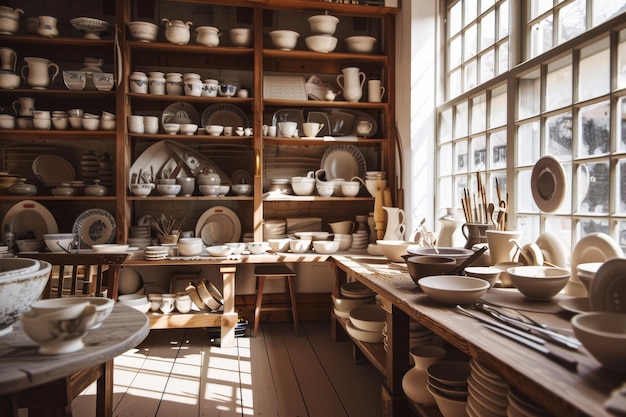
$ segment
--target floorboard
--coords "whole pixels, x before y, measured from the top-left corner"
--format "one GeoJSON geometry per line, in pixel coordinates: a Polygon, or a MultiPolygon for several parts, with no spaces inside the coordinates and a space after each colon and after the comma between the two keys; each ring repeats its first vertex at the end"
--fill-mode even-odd
{"type": "MultiPolygon", "coordinates": [[[[215,347],[204,329],[179,329],[153,330],[142,344],[115,359],[114,417],[233,417],[260,416],[283,417],[375,417],[381,414],[381,393],[382,376],[373,366],[367,363],[357,365],[353,362],[351,342],[334,342],[330,336],[329,322],[300,322],[299,336],[295,335],[292,323],[261,323],[257,337],[238,337],[234,348],[215,347]]],[[[95,404],[95,389],[92,385],[73,404],[74,417],[92,417],[95,404]]]]}

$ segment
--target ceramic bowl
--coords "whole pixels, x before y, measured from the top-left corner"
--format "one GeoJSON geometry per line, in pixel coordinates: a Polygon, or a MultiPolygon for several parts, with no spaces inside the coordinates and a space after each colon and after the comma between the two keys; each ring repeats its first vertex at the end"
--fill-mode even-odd
{"type": "Polygon", "coordinates": [[[376,38],[369,36],[350,36],[345,39],[346,46],[349,52],[358,53],[363,53],[368,54],[373,52],[374,46],[377,40],[376,38]]]}
{"type": "Polygon", "coordinates": [[[18,247],[19,252],[33,252],[38,251],[42,249],[44,245],[44,241],[39,239],[21,239],[15,241],[18,247]]]}
{"type": "Polygon", "coordinates": [[[84,89],[86,84],[86,73],[82,71],[63,71],[63,80],[66,87],[70,90],[79,90],[79,91],[84,89]]]}
{"type": "Polygon", "coordinates": [[[333,36],[329,35],[313,35],[305,38],[305,43],[308,49],[314,51],[318,52],[325,53],[333,52],[337,45],[337,38],[333,36]]]}
{"type": "Polygon", "coordinates": [[[269,248],[269,246],[268,242],[248,242],[247,245],[248,251],[252,254],[262,254],[266,252],[269,248]]]}
{"type": "Polygon", "coordinates": [[[230,247],[233,255],[240,255],[245,249],[246,248],[246,244],[242,242],[229,242],[225,243],[225,245],[230,247]]]}
{"type": "Polygon", "coordinates": [[[218,196],[220,191],[220,185],[206,185],[202,184],[198,186],[200,193],[205,196],[218,196]]]}
{"type": "Polygon", "coordinates": [[[289,247],[292,253],[303,253],[307,251],[311,248],[312,241],[311,240],[299,239],[294,239],[289,242],[289,247]]]}
{"type": "Polygon", "coordinates": [[[457,267],[456,262],[453,258],[440,257],[436,256],[405,256],[404,258],[408,267],[409,273],[414,282],[417,284],[420,279],[426,276],[450,274],[457,267]]]}
{"type": "Polygon", "coordinates": [[[619,372],[626,372],[626,315],[621,312],[592,312],[575,315],[571,321],[576,336],[593,357],[599,361],[603,366],[611,370],[619,372]]]}
{"type": "Polygon", "coordinates": [[[214,245],[216,246],[211,246],[207,247],[207,251],[210,256],[220,257],[224,257],[230,255],[232,252],[232,247],[231,247],[227,245],[214,245]]]}
{"type": "Polygon", "coordinates": [[[403,255],[407,255],[407,248],[413,243],[409,242],[400,240],[377,240],[376,243],[378,247],[384,256],[391,262],[404,262],[403,255]]]}
{"type": "Polygon", "coordinates": [[[291,50],[295,48],[299,37],[299,33],[294,31],[288,30],[274,30],[269,33],[273,46],[278,49],[285,50],[291,50]]]}
{"type": "Polygon", "coordinates": [[[198,124],[186,123],[180,125],[180,131],[182,134],[189,135],[193,135],[197,132],[198,128],[198,124]]]}
{"type": "Polygon", "coordinates": [[[506,269],[509,275],[512,283],[520,292],[530,299],[545,300],[551,299],[563,289],[569,280],[570,272],[564,269],[556,267],[540,266],[518,266],[506,269]]]}
{"type": "Polygon", "coordinates": [[[101,119],[99,128],[102,130],[108,131],[115,130],[116,124],[116,120],[106,119],[101,119]]]}
{"type": "Polygon", "coordinates": [[[39,299],[48,281],[52,266],[47,262],[24,258],[0,258],[0,336],[9,333],[12,328],[12,324],[17,321],[20,314],[28,310],[34,301],[39,299]]]}
{"type": "Polygon", "coordinates": [[[150,22],[134,21],[127,24],[129,29],[130,33],[134,40],[142,42],[151,42],[156,41],[159,27],[157,25],[150,22]]]}
{"type": "Polygon", "coordinates": [[[313,241],[312,244],[315,251],[320,254],[329,254],[336,253],[338,250],[340,245],[338,241],[331,241],[319,240],[317,241],[313,241]]]}
{"type": "Polygon", "coordinates": [[[323,14],[325,15],[316,15],[312,16],[307,19],[309,25],[312,32],[318,34],[323,34],[332,35],[335,33],[339,20],[336,16],[329,15],[323,14]]]}
{"type": "Polygon", "coordinates": [[[350,320],[346,324],[346,330],[351,337],[357,340],[368,343],[383,343],[384,336],[381,331],[372,332],[360,329],[354,326],[350,320]]]}
{"type": "Polygon", "coordinates": [[[430,297],[436,301],[445,304],[450,304],[454,305],[459,304],[467,305],[476,302],[489,289],[489,283],[481,279],[454,275],[439,275],[424,277],[418,280],[418,284],[423,291],[430,297]]]}
{"type": "Polygon", "coordinates": [[[85,118],[85,116],[82,120],[82,123],[84,130],[94,131],[99,129],[100,122],[99,118],[85,118]]]}
{"type": "Polygon", "coordinates": [[[252,30],[249,28],[233,28],[229,31],[231,43],[235,46],[244,47],[250,46],[252,39],[252,30]]]}
{"type": "Polygon", "coordinates": [[[135,293],[133,294],[126,294],[118,296],[118,302],[120,303],[136,309],[144,313],[146,313],[150,308],[150,303],[146,295],[142,294],[135,293]]]}
{"type": "Polygon", "coordinates": [[[155,183],[135,183],[130,185],[130,188],[133,195],[143,197],[150,195],[150,194],[155,187],[155,183]]]}
{"type": "Polygon", "coordinates": [[[236,85],[230,84],[220,84],[218,88],[218,92],[219,96],[226,97],[233,97],[235,94],[237,89],[236,85]]]}
{"type": "Polygon", "coordinates": [[[52,120],[52,124],[55,130],[64,130],[68,129],[69,125],[69,121],[68,117],[54,117],[50,120],[52,120]]]}
{"type": "Polygon", "coordinates": [[[177,134],[180,131],[181,125],[177,123],[165,123],[163,126],[164,131],[168,134],[173,135],[177,134]]]}
{"type": "Polygon", "coordinates": [[[69,116],[68,119],[69,119],[69,123],[72,128],[73,129],[78,130],[82,130],[83,128],[83,120],[82,116],[69,116]]]}
{"type": "Polygon", "coordinates": [[[293,239],[289,238],[270,238],[269,240],[268,238],[268,243],[272,252],[278,253],[281,252],[286,252],[289,250],[289,246],[290,242],[293,239]]]}
{"type": "Polygon", "coordinates": [[[0,73],[0,88],[5,89],[15,89],[20,87],[21,80],[19,75],[12,73],[0,73]]]}
{"type": "Polygon", "coordinates": [[[219,185],[218,188],[218,196],[224,196],[228,194],[230,190],[231,185],[219,185]]]}
{"type": "Polygon", "coordinates": [[[457,397],[451,397],[446,395],[430,384],[427,384],[427,389],[433,396],[441,414],[445,417],[465,417],[468,415],[466,411],[467,403],[467,398],[457,397]]]}
{"type": "Polygon", "coordinates": [[[204,244],[202,238],[180,238],[178,241],[178,254],[181,256],[196,256],[201,255],[204,251],[204,244]]]}
{"type": "Polygon", "coordinates": [[[248,195],[251,193],[252,189],[252,185],[250,184],[231,184],[230,189],[237,195],[248,195]]]}
{"type": "Polygon", "coordinates": [[[179,193],[181,189],[181,185],[179,184],[158,184],[156,188],[158,192],[162,195],[166,197],[174,197],[179,193]]]}
{"type": "Polygon", "coordinates": [[[331,234],[327,232],[297,232],[293,234],[300,239],[307,240],[315,241],[320,240],[328,240],[332,238],[331,234]]]}
{"type": "Polygon", "coordinates": [[[470,277],[479,278],[489,282],[491,288],[494,286],[501,273],[500,269],[493,267],[484,267],[478,266],[476,267],[466,267],[464,271],[465,275],[470,277]]]}
{"type": "Polygon", "coordinates": [[[296,195],[301,196],[307,196],[312,195],[316,187],[315,180],[316,179],[310,178],[299,177],[293,177],[291,180],[291,185],[293,190],[296,195]],[[301,178],[303,180],[297,180],[301,178]],[[294,181],[295,178],[297,179],[294,181]]]}
{"type": "Polygon", "coordinates": [[[382,332],[383,329],[386,322],[386,313],[379,304],[367,304],[365,305],[356,306],[350,310],[350,314],[349,315],[351,323],[358,329],[372,332],[382,332]]]}
{"type": "Polygon", "coordinates": [[[111,91],[115,84],[115,79],[113,73],[102,73],[94,72],[92,75],[94,85],[98,91],[111,91]]]}
{"type": "Polygon", "coordinates": [[[71,353],[80,350],[84,347],[82,340],[85,335],[92,327],[96,321],[96,307],[86,303],[75,305],[56,312],[37,314],[32,311],[28,311],[20,316],[20,320],[25,334],[31,339],[39,345],[39,353],[43,355],[51,355],[71,353]]]}
{"type": "Polygon", "coordinates": [[[224,126],[220,125],[210,125],[205,127],[206,131],[209,135],[216,136],[217,136],[221,135],[224,129],[224,126]]]}
{"type": "Polygon", "coordinates": [[[415,246],[407,249],[410,254],[421,256],[438,256],[442,257],[453,258],[456,260],[457,264],[461,264],[465,260],[475,252],[470,249],[461,248],[453,247],[441,247],[437,248],[437,252],[435,249],[428,247],[423,247],[415,246]]]}
{"type": "Polygon", "coordinates": [[[61,233],[57,234],[44,234],[43,236],[46,246],[50,251],[55,252],[68,252],[76,248],[77,242],[78,244],[79,235],[74,233],[61,233]]]}
{"type": "Polygon", "coordinates": [[[359,298],[339,298],[331,295],[332,300],[334,305],[337,310],[345,312],[350,312],[354,308],[359,306],[371,304],[375,301],[375,297],[359,298]]]}
{"type": "Polygon", "coordinates": [[[333,195],[335,188],[335,186],[330,184],[318,184],[320,183],[316,184],[316,189],[318,194],[323,197],[329,197],[333,195]]]}
{"type": "Polygon", "coordinates": [[[39,314],[43,314],[54,311],[60,308],[65,308],[77,304],[88,303],[96,308],[96,319],[92,327],[93,328],[99,327],[105,319],[109,316],[113,309],[114,305],[114,300],[106,297],[84,296],[69,296],[71,297],[56,298],[39,300],[32,304],[32,310],[39,314]]]}
{"type": "Polygon", "coordinates": [[[340,186],[341,194],[345,197],[353,197],[357,196],[360,190],[361,184],[361,183],[354,181],[345,181],[340,184],[340,186]]]}

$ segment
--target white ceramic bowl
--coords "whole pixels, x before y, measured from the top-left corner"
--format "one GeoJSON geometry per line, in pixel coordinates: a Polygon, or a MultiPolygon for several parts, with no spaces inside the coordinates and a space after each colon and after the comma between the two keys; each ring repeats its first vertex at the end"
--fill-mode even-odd
{"type": "Polygon", "coordinates": [[[363,342],[370,343],[383,343],[384,337],[381,331],[372,332],[359,329],[354,326],[350,320],[346,324],[346,329],[349,335],[353,338],[363,342]]]}
{"type": "Polygon", "coordinates": [[[305,42],[308,49],[318,52],[325,53],[333,52],[337,45],[337,38],[333,36],[329,35],[313,35],[305,38],[305,42]]]}
{"type": "Polygon", "coordinates": [[[269,246],[268,242],[247,242],[247,247],[250,253],[253,254],[262,254],[266,252],[269,248],[269,246]]]}
{"type": "Polygon", "coordinates": [[[626,372],[626,314],[615,312],[592,312],[575,315],[571,321],[576,336],[593,357],[599,361],[603,366],[614,371],[621,372],[626,372]]]}
{"type": "Polygon", "coordinates": [[[407,251],[411,254],[422,256],[438,256],[450,258],[455,258],[457,265],[462,263],[466,259],[474,253],[474,251],[470,249],[461,248],[453,247],[438,247],[438,254],[435,249],[428,247],[424,247],[415,246],[407,248],[407,251]]]}
{"type": "Polygon", "coordinates": [[[299,37],[299,33],[294,31],[288,30],[274,30],[269,33],[273,46],[278,49],[285,50],[291,50],[295,48],[299,37]]]}
{"type": "Polygon", "coordinates": [[[307,20],[310,26],[311,32],[318,34],[323,34],[332,35],[335,33],[338,22],[339,24],[339,20],[337,17],[330,15],[315,15],[308,18],[307,20]]]}
{"type": "Polygon", "coordinates": [[[248,195],[251,193],[252,189],[252,185],[250,184],[231,184],[230,189],[237,195],[248,195]]]}
{"type": "Polygon", "coordinates": [[[63,73],[63,80],[66,87],[70,90],[84,90],[86,83],[86,76],[85,72],[79,71],[69,71],[65,70],[63,73]]]}
{"type": "Polygon", "coordinates": [[[281,252],[286,252],[289,250],[289,246],[290,242],[293,239],[289,238],[269,238],[268,241],[271,250],[276,253],[281,252]]]}
{"type": "Polygon", "coordinates": [[[246,246],[246,244],[242,242],[227,242],[229,243],[225,243],[225,245],[230,247],[234,255],[239,255],[245,250],[246,246]]]}
{"type": "Polygon", "coordinates": [[[293,177],[291,181],[291,185],[293,190],[296,195],[301,196],[308,196],[312,194],[315,189],[316,185],[315,184],[315,180],[312,178],[305,180],[294,180],[294,178],[304,178],[302,177],[293,177]]]}
{"type": "Polygon", "coordinates": [[[338,298],[331,295],[332,300],[334,305],[337,310],[344,312],[350,312],[354,308],[359,306],[371,304],[375,301],[375,297],[359,298],[338,298]]]}
{"type": "Polygon", "coordinates": [[[217,136],[221,135],[224,129],[224,126],[220,125],[210,125],[205,127],[206,131],[209,135],[216,136],[217,136]]]}
{"type": "Polygon", "coordinates": [[[193,135],[197,132],[198,128],[198,124],[186,123],[180,125],[180,131],[182,134],[189,135],[193,135]]]}
{"type": "Polygon", "coordinates": [[[52,268],[48,262],[25,258],[0,258],[0,336],[11,331],[11,325],[18,320],[19,315],[28,310],[34,301],[40,298],[47,282],[52,268]]]}
{"type": "Polygon", "coordinates": [[[70,233],[61,233],[57,234],[43,234],[44,241],[48,249],[53,252],[67,252],[76,249],[76,245],[79,237],[78,234],[70,233]]]}
{"type": "Polygon", "coordinates": [[[294,233],[295,236],[301,239],[314,241],[319,240],[329,240],[332,236],[330,233],[326,232],[298,232],[294,233]]]}
{"type": "Polygon", "coordinates": [[[470,277],[479,278],[489,282],[491,288],[494,286],[501,273],[500,269],[493,267],[484,267],[478,266],[476,267],[466,267],[464,271],[465,275],[470,277]]]}
{"type": "Polygon", "coordinates": [[[85,116],[82,120],[82,125],[85,130],[94,131],[99,129],[100,122],[99,118],[85,118],[85,116]]]}
{"type": "Polygon", "coordinates": [[[218,196],[220,191],[220,186],[218,185],[211,185],[199,184],[198,188],[201,194],[205,196],[218,196]]]}
{"type": "Polygon", "coordinates": [[[176,134],[180,131],[181,125],[177,123],[164,123],[163,128],[167,134],[175,135],[176,134]]]}
{"type": "Polygon", "coordinates": [[[159,27],[157,25],[150,22],[136,21],[127,23],[130,33],[134,40],[142,42],[151,42],[157,40],[158,29],[159,27]]]}
{"type": "Polygon", "coordinates": [[[178,241],[178,252],[180,256],[196,256],[201,255],[204,251],[204,244],[202,238],[180,238],[178,241]]]}
{"type": "Polygon", "coordinates": [[[376,243],[383,255],[391,262],[405,262],[401,255],[407,255],[407,248],[413,243],[409,242],[400,240],[377,240],[376,243]]]}
{"type": "Polygon", "coordinates": [[[230,255],[232,252],[232,247],[231,247],[227,245],[217,245],[213,246],[210,246],[206,248],[207,251],[210,256],[220,257],[224,257],[230,255]]]}
{"type": "Polygon", "coordinates": [[[333,195],[335,188],[335,186],[330,184],[318,184],[320,183],[316,184],[316,189],[319,195],[323,197],[329,197],[333,195]]]}
{"type": "Polygon", "coordinates": [[[481,279],[454,275],[439,275],[425,277],[418,279],[418,284],[427,295],[438,302],[446,304],[470,304],[476,302],[489,289],[489,283],[481,279]]]}
{"type": "Polygon", "coordinates": [[[562,268],[543,266],[519,266],[508,268],[507,271],[513,285],[523,294],[528,298],[542,300],[547,300],[552,298],[562,290],[569,280],[570,272],[562,268]]]}
{"type": "Polygon", "coordinates": [[[0,88],[5,89],[14,89],[19,88],[21,80],[19,74],[7,73],[0,73],[0,88]]]}
{"type": "Polygon", "coordinates": [[[373,332],[382,332],[383,329],[386,322],[386,313],[379,304],[368,304],[357,306],[351,309],[349,315],[351,323],[358,329],[373,332]]]}
{"type": "Polygon", "coordinates": [[[158,184],[156,188],[159,193],[164,196],[169,197],[173,197],[177,195],[180,191],[181,189],[181,185],[179,184],[158,184]]]}
{"type": "Polygon", "coordinates": [[[231,43],[236,46],[243,47],[250,46],[252,39],[252,30],[249,28],[233,28],[229,31],[231,43]]]}
{"type": "Polygon", "coordinates": [[[346,46],[349,52],[358,53],[363,53],[368,54],[372,52],[377,39],[373,37],[369,36],[350,36],[345,39],[346,46]]]}
{"type": "Polygon", "coordinates": [[[318,240],[311,242],[315,251],[320,254],[330,254],[335,253],[339,250],[340,242],[336,241],[318,240]]]}
{"type": "Polygon", "coordinates": [[[114,300],[106,297],[80,296],[69,296],[71,297],[55,298],[35,301],[32,306],[32,309],[39,314],[53,311],[61,307],[66,307],[72,305],[84,303],[88,303],[92,305],[96,308],[96,319],[92,327],[93,328],[99,327],[102,323],[110,314],[114,306],[114,300]]]}
{"type": "Polygon", "coordinates": [[[301,239],[294,239],[289,242],[289,245],[291,252],[296,253],[303,253],[309,250],[311,246],[312,241],[311,240],[301,239]]]}
{"type": "Polygon", "coordinates": [[[18,247],[19,252],[29,252],[38,251],[42,249],[44,245],[44,241],[39,239],[21,239],[15,241],[18,247]]]}
{"type": "Polygon", "coordinates": [[[155,187],[155,183],[135,183],[130,185],[130,188],[133,195],[143,197],[148,196],[152,191],[155,187]]]}
{"type": "Polygon", "coordinates": [[[136,309],[144,313],[146,313],[150,308],[150,303],[146,295],[134,293],[135,294],[126,294],[118,296],[118,302],[120,303],[136,309]]]}

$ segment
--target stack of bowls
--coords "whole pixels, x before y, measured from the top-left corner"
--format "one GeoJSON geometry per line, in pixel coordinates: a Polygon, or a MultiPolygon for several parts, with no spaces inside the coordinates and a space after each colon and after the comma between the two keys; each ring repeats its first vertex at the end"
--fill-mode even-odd
{"type": "Polygon", "coordinates": [[[334,234],[334,240],[339,242],[338,252],[339,251],[346,251],[350,249],[352,244],[353,237],[352,234],[334,234]]]}
{"type": "Polygon", "coordinates": [[[409,347],[411,348],[415,346],[428,344],[432,343],[433,339],[433,332],[429,329],[424,326],[420,323],[416,321],[411,321],[409,327],[409,347]]]}
{"type": "Polygon", "coordinates": [[[336,30],[339,19],[334,16],[325,14],[312,16],[307,19],[311,30],[315,35],[306,38],[305,42],[308,48],[315,51],[324,53],[331,52],[336,48],[337,42],[337,38],[333,36],[336,30]]]}
{"type": "Polygon", "coordinates": [[[369,237],[367,231],[363,230],[358,230],[358,231],[352,234],[352,241],[351,248],[357,250],[362,250],[366,249],[369,243],[369,237]]]}
{"type": "Polygon", "coordinates": [[[286,237],[286,220],[282,219],[275,220],[264,220],[263,225],[263,236],[265,240],[274,239],[280,239],[286,237]]]}
{"type": "Polygon", "coordinates": [[[467,361],[460,361],[446,360],[434,364],[428,367],[427,372],[428,376],[427,389],[434,397],[437,405],[443,417],[449,417],[466,416],[467,401],[468,393],[468,378],[471,372],[470,366],[467,361]]]}
{"type": "Polygon", "coordinates": [[[139,248],[140,249],[145,249],[146,247],[151,245],[151,233],[150,226],[146,225],[140,226],[139,224],[134,226],[130,226],[129,231],[129,236],[127,241],[130,246],[139,248]]]}
{"type": "Polygon", "coordinates": [[[340,297],[336,297],[331,295],[334,307],[334,312],[336,316],[346,319],[348,319],[350,311],[354,308],[362,305],[366,305],[374,303],[375,299],[375,295],[368,296],[360,298],[340,297]]]}
{"type": "Polygon", "coordinates": [[[147,246],[144,250],[144,258],[147,260],[162,260],[166,259],[169,253],[169,248],[166,246],[147,246]]]}
{"type": "Polygon", "coordinates": [[[509,404],[508,411],[508,416],[518,417],[516,416],[529,417],[542,417],[551,416],[552,414],[545,409],[537,405],[519,393],[513,390],[509,390],[508,395],[509,404]]]}
{"type": "Polygon", "coordinates": [[[377,304],[368,304],[352,308],[349,314],[349,320],[346,324],[347,332],[354,338],[363,342],[370,343],[383,343],[384,336],[383,331],[386,321],[386,312],[377,304]]]}
{"type": "Polygon", "coordinates": [[[603,262],[592,262],[590,263],[582,263],[577,265],[576,268],[577,278],[583,285],[587,291],[588,295],[590,293],[591,285],[597,271],[602,266],[603,262]]]}
{"type": "Polygon", "coordinates": [[[468,398],[467,413],[470,417],[477,416],[507,416],[507,412],[509,405],[508,397],[509,387],[507,382],[494,372],[472,359],[470,363],[471,372],[468,378],[468,390],[469,394],[468,398]]]}

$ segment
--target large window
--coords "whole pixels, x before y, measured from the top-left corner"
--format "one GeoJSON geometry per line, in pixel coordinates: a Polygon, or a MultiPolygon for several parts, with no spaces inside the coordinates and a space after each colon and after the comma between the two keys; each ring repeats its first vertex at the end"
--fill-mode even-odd
{"type": "Polygon", "coordinates": [[[534,240],[543,231],[554,232],[569,248],[584,235],[595,232],[606,232],[626,248],[626,25],[624,21],[626,0],[523,0],[515,2],[488,0],[459,0],[445,2],[445,45],[447,49],[445,68],[446,92],[440,95],[444,100],[438,111],[438,159],[437,208],[460,207],[463,197],[480,193],[478,180],[484,186],[487,201],[499,205],[496,189],[508,205],[509,227],[524,230],[524,241],[534,240]],[[565,195],[562,203],[549,212],[541,211],[531,196],[531,176],[534,165],[544,154],[557,158],[565,173],[565,195]],[[480,66],[487,58],[487,49],[495,54],[489,67],[480,66]],[[489,46],[481,42],[484,33],[492,40],[489,46]],[[522,20],[510,25],[508,15],[522,20]],[[509,9],[519,4],[520,10],[509,9]]]}

